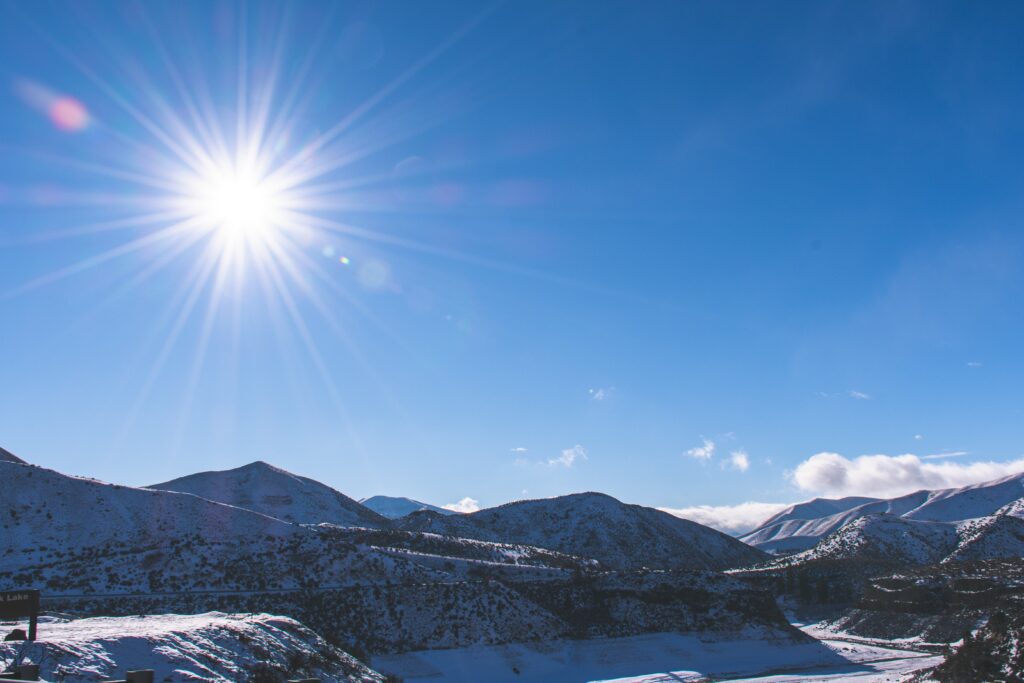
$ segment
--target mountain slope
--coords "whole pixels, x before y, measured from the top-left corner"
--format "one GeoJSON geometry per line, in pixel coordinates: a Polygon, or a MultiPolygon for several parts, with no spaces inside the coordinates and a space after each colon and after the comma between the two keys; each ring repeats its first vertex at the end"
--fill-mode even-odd
{"type": "MultiPolygon", "coordinates": [[[[1024,472],[996,480],[969,486],[931,491],[923,490],[892,499],[874,500],[829,514],[822,500],[811,501],[814,505],[788,515],[786,511],[768,520],[758,528],[740,538],[744,542],[769,552],[791,552],[809,549],[820,540],[853,521],[864,516],[881,514],[902,517],[913,520],[939,522],[953,522],[982,517],[995,514],[1000,508],[1024,497],[1024,472]],[[818,510],[824,510],[827,515],[797,519],[796,514],[813,514],[818,510]]],[[[843,505],[852,499],[843,499],[832,503],[843,505]]]]}
{"type": "Polygon", "coordinates": [[[20,655],[27,661],[40,663],[42,680],[89,681],[115,678],[129,669],[155,669],[157,681],[205,681],[211,683],[230,683],[242,680],[282,680],[289,677],[308,676],[341,683],[384,683],[385,677],[366,666],[293,619],[265,614],[226,614],[215,612],[195,615],[157,615],[91,618],[45,622],[39,626],[46,642],[26,643],[16,642],[0,643],[0,659],[11,661],[20,655]]]}
{"type": "Polygon", "coordinates": [[[957,542],[956,528],[951,524],[910,520],[892,515],[869,515],[850,522],[818,543],[814,548],[791,557],[795,564],[813,560],[858,560],[903,565],[929,564],[939,562],[955,549],[957,542]]]}
{"type": "Polygon", "coordinates": [[[443,515],[457,514],[456,512],[408,498],[379,495],[359,500],[360,504],[389,519],[397,519],[417,511],[426,510],[443,515]]]}
{"type": "Polygon", "coordinates": [[[763,553],[715,530],[652,508],[625,504],[607,495],[596,493],[582,493],[548,499],[520,501],[464,515],[444,516],[428,512],[416,512],[396,522],[401,528],[496,542],[525,544],[594,559],[611,568],[704,569],[718,570],[756,563],[764,558],[763,553]]]}
{"type": "Polygon", "coordinates": [[[14,550],[48,548],[62,553],[103,544],[121,544],[139,546],[195,536],[216,543],[247,537],[254,539],[269,537],[285,538],[294,534],[296,528],[288,523],[251,511],[237,508],[187,494],[126,487],[63,474],[36,466],[0,461],[0,497],[6,509],[0,523],[8,550],[0,559],[0,567],[14,550]]]}
{"type": "Polygon", "coordinates": [[[1008,515],[996,515],[957,524],[958,544],[944,561],[968,561],[1015,557],[1024,557],[1024,519],[1008,515]]]}
{"type": "Polygon", "coordinates": [[[867,503],[877,502],[881,499],[866,497],[846,497],[839,499],[817,498],[812,500],[795,504],[777,513],[760,524],[758,528],[771,527],[788,521],[818,519],[840,513],[867,503]]]}
{"type": "Polygon", "coordinates": [[[202,472],[148,487],[152,489],[188,493],[210,500],[254,511],[293,523],[304,524],[330,523],[341,526],[355,526],[385,529],[389,524],[388,520],[341,493],[312,479],[295,475],[261,461],[230,470],[202,472]]]}
{"type": "Polygon", "coordinates": [[[800,566],[820,561],[849,561],[859,564],[875,564],[904,567],[942,563],[1024,557],[1024,519],[1006,515],[996,515],[954,523],[916,520],[893,515],[868,515],[853,520],[820,541],[811,549],[773,561],[768,567],[800,566]]]}
{"type": "MultiPolygon", "coordinates": [[[[0,497],[6,509],[0,523],[0,589],[41,588],[48,610],[85,615],[191,614],[214,611],[244,614],[271,613],[294,617],[335,643],[351,643],[374,653],[561,638],[624,635],[666,630],[735,630],[761,626],[782,635],[792,633],[772,599],[741,580],[711,572],[608,572],[580,559],[520,546],[493,546],[477,541],[330,525],[299,525],[185,493],[118,486],[15,463],[0,463],[0,497]]],[[[633,527],[629,518],[645,511],[604,497],[583,496],[584,508],[602,517],[596,528],[633,527]],[[608,504],[617,515],[595,509],[608,504]]],[[[700,544],[722,538],[756,556],[762,555],[722,535],[692,524],[700,532],[689,546],[669,539],[668,547],[682,557],[698,554],[700,544]]],[[[663,530],[656,529],[623,551],[643,558],[663,530]]],[[[582,528],[559,517],[546,523],[547,528],[582,528]]],[[[580,504],[572,504],[566,512],[578,517],[580,504]]],[[[417,512],[439,519],[462,519],[417,512]]]]}
{"type": "Polygon", "coordinates": [[[0,447],[0,462],[11,462],[16,463],[25,464],[25,461],[19,458],[13,454],[6,450],[0,447]]]}

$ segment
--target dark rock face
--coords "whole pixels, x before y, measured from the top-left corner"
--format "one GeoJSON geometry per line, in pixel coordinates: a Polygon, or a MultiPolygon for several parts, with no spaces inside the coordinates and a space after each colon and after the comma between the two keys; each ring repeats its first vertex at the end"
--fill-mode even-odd
{"type": "Polygon", "coordinates": [[[1024,615],[1019,611],[1011,615],[1004,611],[995,611],[984,626],[976,633],[965,632],[963,643],[938,667],[932,672],[932,677],[943,683],[959,683],[963,681],[985,681],[995,683],[1019,683],[1024,680],[1024,650],[1020,647],[1024,639],[1024,615]]]}
{"type": "Polygon", "coordinates": [[[966,631],[972,630],[998,612],[1024,613],[1024,558],[965,563],[947,563],[886,574],[868,580],[865,584],[862,597],[853,608],[836,621],[837,625],[857,635],[881,638],[901,638],[919,636],[928,642],[947,643],[958,641],[966,631]]]}

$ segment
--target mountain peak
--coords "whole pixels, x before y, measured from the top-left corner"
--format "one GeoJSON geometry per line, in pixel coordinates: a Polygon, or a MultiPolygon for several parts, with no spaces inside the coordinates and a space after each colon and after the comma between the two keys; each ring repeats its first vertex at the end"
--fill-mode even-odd
{"type": "Polygon", "coordinates": [[[657,569],[722,569],[752,564],[765,558],[763,553],[717,531],[652,508],[623,503],[604,493],[584,492],[545,499],[522,500],[464,515],[442,516],[423,512],[411,515],[399,521],[399,528],[467,538],[490,542],[530,545],[568,554],[597,560],[607,567],[622,569],[648,568],[657,569]]]}
{"type": "Polygon", "coordinates": [[[313,479],[294,474],[263,461],[256,461],[230,470],[201,472],[151,486],[149,488],[188,493],[210,500],[251,510],[286,521],[298,524],[330,523],[340,526],[382,528],[389,526],[388,520],[338,491],[313,479]]]}

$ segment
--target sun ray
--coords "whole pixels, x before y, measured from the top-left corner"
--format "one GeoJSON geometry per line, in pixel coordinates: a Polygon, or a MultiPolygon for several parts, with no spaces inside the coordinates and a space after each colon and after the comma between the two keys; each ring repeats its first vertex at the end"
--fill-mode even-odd
{"type": "Polygon", "coordinates": [[[140,259],[96,307],[103,308],[161,274],[181,279],[180,285],[162,309],[144,352],[151,361],[118,438],[125,436],[171,363],[185,350],[184,380],[175,443],[179,443],[195,409],[217,334],[227,327],[236,350],[242,341],[242,299],[260,295],[281,349],[290,341],[324,388],[352,444],[360,441],[346,403],[350,401],[315,333],[325,329],[339,342],[344,357],[371,380],[394,406],[398,403],[371,362],[346,314],[405,348],[410,344],[390,330],[358,294],[346,288],[310,251],[341,237],[364,241],[374,249],[399,249],[469,261],[473,258],[420,241],[350,225],[342,219],[350,207],[372,205],[372,199],[351,190],[384,184],[395,176],[386,172],[350,173],[364,161],[404,143],[447,120],[437,84],[410,85],[494,9],[486,8],[326,127],[301,130],[316,91],[308,84],[326,72],[318,68],[338,11],[333,6],[297,62],[285,58],[300,46],[290,45],[284,28],[293,17],[290,4],[260,15],[246,4],[234,5],[224,79],[208,81],[187,36],[178,47],[164,40],[149,7],[139,6],[141,30],[153,39],[155,62],[134,61],[119,45],[99,40],[106,57],[125,73],[108,72],[79,58],[73,50],[33,24],[48,45],[116,108],[111,121],[96,120],[94,132],[108,145],[92,158],[47,158],[100,184],[129,188],[119,193],[97,190],[68,195],[68,199],[90,207],[105,202],[128,215],[25,236],[25,244],[104,235],[120,243],[38,277],[0,296],[16,296],[131,256],[140,259]],[[172,264],[192,262],[180,272],[172,264]]]}
{"type": "Polygon", "coordinates": [[[0,299],[9,299],[46,285],[52,284],[71,276],[96,267],[111,260],[128,255],[153,246],[161,241],[182,233],[189,229],[190,221],[183,221],[145,235],[47,274],[38,277],[10,290],[0,293],[0,299]]]}

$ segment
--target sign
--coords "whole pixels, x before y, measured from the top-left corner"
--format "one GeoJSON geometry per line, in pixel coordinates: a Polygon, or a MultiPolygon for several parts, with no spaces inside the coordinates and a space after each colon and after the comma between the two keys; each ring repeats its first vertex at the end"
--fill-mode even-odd
{"type": "Polygon", "coordinates": [[[16,619],[26,617],[30,618],[30,626],[27,640],[35,640],[40,601],[40,592],[36,590],[21,590],[0,592],[0,619],[16,619]]]}

